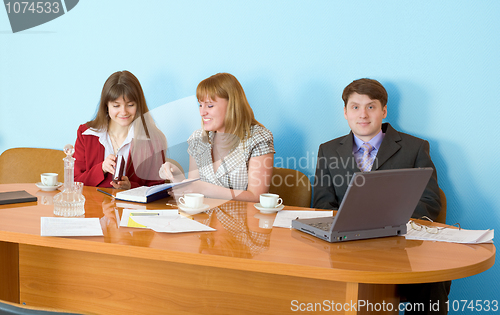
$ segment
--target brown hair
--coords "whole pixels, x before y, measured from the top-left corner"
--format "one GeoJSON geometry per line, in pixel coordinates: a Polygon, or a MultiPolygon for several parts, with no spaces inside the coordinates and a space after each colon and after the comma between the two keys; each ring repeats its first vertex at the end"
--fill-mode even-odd
{"type": "Polygon", "coordinates": [[[246,96],[242,87],[238,80],[232,75],[228,73],[218,73],[200,82],[197,88],[196,94],[198,101],[204,101],[207,97],[213,101],[217,97],[228,100],[228,104],[224,122],[225,133],[230,133],[236,135],[241,141],[250,136],[250,129],[252,125],[262,125],[255,119],[253,111],[248,102],[246,96]]]}
{"type": "Polygon", "coordinates": [[[158,170],[165,161],[165,154],[167,147],[167,142],[163,133],[159,130],[149,112],[143,91],[139,81],[130,71],[119,71],[112,74],[106,81],[102,90],[100,102],[96,116],[93,120],[87,122],[87,126],[96,130],[108,131],[108,127],[110,118],[108,114],[108,102],[113,101],[120,97],[127,101],[135,102],[137,108],[133,123],[135,127],[130,152],[136,174],[139,178],[147,180],[159,180],[158,170]]]}
{"type": "Polygon", "coordinates": [[[347,105],[350,94],[357,93],[361,95],[367,95],[370,99],[375,100],[379,100],[382,106],[383,107],[387,105],[388,97],[387,92],[381,83],[373,79],[363,78],[354,81],[347,86],[344,90],[342,96],[345,106],[347,105]]]}
{"type": "Polygon", "coordinates": [[[142,88],[138,79],[129,71],[119,71],[114,73],[106,80],[101,93],[100,103],[95,118],[87,123],[87,126],[96,130],[103,130],[107,131],[110,118],[108,114],[108,103],[122,97],[127,101],[135,102],[137,107],[137,108],[134,120],[142,116],[149,111],[146,102],[142,88]]]}

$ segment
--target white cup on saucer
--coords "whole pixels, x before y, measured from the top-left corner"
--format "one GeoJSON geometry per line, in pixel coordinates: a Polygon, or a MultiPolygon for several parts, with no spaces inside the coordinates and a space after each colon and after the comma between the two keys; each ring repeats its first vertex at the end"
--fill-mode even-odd
{"type": "Polygon", "coordinates": [[[260,194],[260,205],[265,208],[275,208],[282,205],[283,200],[278,196],[280,195],[270,193],[260,194]]]}
{"type": "Polygon", "coordinates": [[[56,173],[42,173],[41,176],[41,183],[45,186],[56,186],[58,183],[58,174],[56,173]]]}
{"type": "Polygon", "coordinates": [[[198,209],[202,207],[203,206],[204,196],[203,194],[195,193],[191,193],[187,194],[184,194],[184,196],[179,198],[179,203],[184,206],[188,208],[194,209],[198,209]]]}

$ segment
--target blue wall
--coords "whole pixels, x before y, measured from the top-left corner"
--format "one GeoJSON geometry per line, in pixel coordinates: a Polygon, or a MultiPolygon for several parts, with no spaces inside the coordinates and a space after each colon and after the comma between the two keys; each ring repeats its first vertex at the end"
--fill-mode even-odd
{"type": "MultiPolygon", "coordinates": [[[[288,157],[303,158],[297,168],[312,176],[318,144],[349,132],[349,128],[343,116],[342,90],[350,81],[363,77],[375,78],[382,82],[389,91],[388,120],[399,130],[430,140],[432,159],[438,168],[439,183],[448,198],[448,223],[460,222],[463,227],[473,229],[499,228],[500,196],[498,188],[500,150],[495,141],[499,135],[500,1],[340,1],[332,0],[318,1],[150,1],[85,0],[60,18],[29,30],[12,34],[6,12],[0,8],[0,153],[9,148],[22,146],[56,148],[75,142],[77,126],[93,117],[103,83],[113,71],[127,69],[134,73],[142,83],[150,108],[158,108],[165,104],[193,95],[199,81],[217,72],[231,72],[241,81],[258,120],[274,133],[278,161],[284,161],[284,167],[288,157]]],[[[500,268],[495,266],[482,274],[453,282],[451,299],[484,300],[499,299],[500,268]]],[[[193,115],[194,127],[200,125],[195,109],[193,115]]],[[[169,116],[174,126],[177,119],[169,116]]]]}

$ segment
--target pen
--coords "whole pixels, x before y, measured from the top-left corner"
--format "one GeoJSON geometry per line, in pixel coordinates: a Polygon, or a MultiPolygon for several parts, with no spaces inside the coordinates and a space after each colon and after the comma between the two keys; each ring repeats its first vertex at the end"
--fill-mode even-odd
{"type": "Polygon", "coordinates": [[[98,191],[112,197],[115,197],[113,195],[105,191],[98,189],[96,190],[98,191]]]}
{"type": "Polygon", "coordinates": [[[154,216],[159,215],[159,213],[130,213],[131,216],[154,216]]]}

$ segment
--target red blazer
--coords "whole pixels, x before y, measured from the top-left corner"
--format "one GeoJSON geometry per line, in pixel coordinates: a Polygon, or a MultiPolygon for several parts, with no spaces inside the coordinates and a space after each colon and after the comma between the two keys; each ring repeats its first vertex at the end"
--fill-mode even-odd
{"type": "MultiPolygon", "coordinates": [[[[85,124],[79,126],[77,134],[77,139],[74,148],[75,148],[74,159],[75,157],[74,177],[75,181],[83,182],[85,186],[106,187],[113,187],[110,183],[114,174],[108,173],[104,174],[102,168],[102,164],[104,160],[105,148],[100,144],[98,136],[88,135],[82,135],[89,127],[85,124]]],[[[129,155],[125,174],[129,179],[131,184],[131,188],[142,186],[149,186],[164,183],[158,176],[156,180],[144,180],[136,176],[130,153],[129,155]]],[[[150,165],[151,173],[157,173],[162,165],[150,165]]]]}

